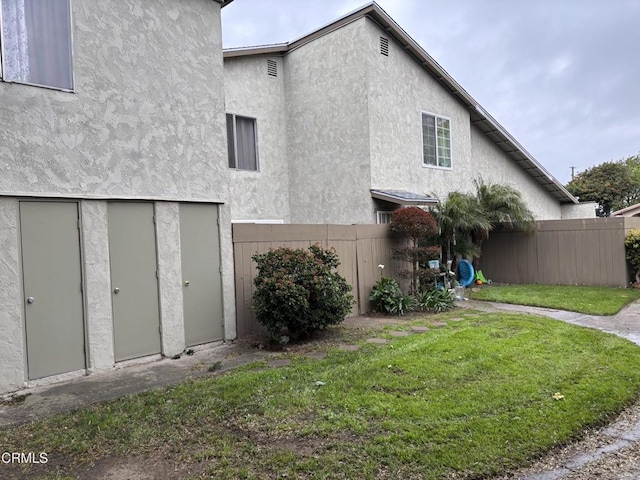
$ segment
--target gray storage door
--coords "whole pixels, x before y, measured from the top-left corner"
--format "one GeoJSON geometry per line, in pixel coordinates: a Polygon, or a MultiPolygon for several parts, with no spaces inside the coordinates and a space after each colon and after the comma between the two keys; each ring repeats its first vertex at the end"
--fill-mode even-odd
{"type": "Polygon", "coordinates": [[[222,289],[220,266],[220,248],[218,222],[218,205],[202,204],[180,204],[180,222],[183,292],[185,332],[186,345],[191,346],[223,339],[223,322],[222,289]]]}
{"type": "Polygon", "coordinates": [[[78,204],[73,202],[20,202],[20,217],[23,275],[25,302],[25,320],[28,378],[35,379],[86,368],[80,248],[78,221],[78,204]]]}
{"type": "Polygon", "coordinates": [[[112,298],[113,306],[115,359],[119,361],[160,353],[161,349],[157,273],[156,247],[153,203],[109,202],[108,208],[109,243],[110,253],[112,298]]]}

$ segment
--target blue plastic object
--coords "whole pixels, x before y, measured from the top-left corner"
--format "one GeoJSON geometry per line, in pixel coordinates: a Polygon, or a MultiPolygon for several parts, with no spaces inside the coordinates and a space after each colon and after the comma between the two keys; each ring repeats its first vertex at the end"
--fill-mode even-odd
{"type": "Polygon", "coordinates": [[[457,269],[458,273],[458,281],[462,286],[467,287],[473,283],[475,276],[475,272],[472,263],[467,260],[463,259],[459,261],[457,269]]]}

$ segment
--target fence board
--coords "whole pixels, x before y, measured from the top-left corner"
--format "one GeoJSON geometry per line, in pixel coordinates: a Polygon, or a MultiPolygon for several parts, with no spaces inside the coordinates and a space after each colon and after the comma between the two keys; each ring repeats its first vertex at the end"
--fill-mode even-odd
{"type": "Polygon", "coordinates": [[[393,277],[399,269],[398,262],[392,261],[390,249],[394,242],[389,236],[389,225],[291,225],[233,224],[233,233],[236,279],[237,331],[240,337],[264,329],[256,320],[252,307],[254,289],[253,280],[257,272],[251,256],[284,246],[291,248],[305,248],[314,244],[335,248],[341,262],[338,271],[351,284],[356,302],[352,308],[351,315],[367,313],[370,308],[368,297],[371,289],[382,273],[378,267],[381,263],[385,265],[384,275],[393,277]]]}
{"type": "Polygon", "coordinates": [[[628,284],[629,276],[625,258],[624,245],[624,233],[632,228],[640,228],[640,218],[598,218],[592,219],[538,221],[533,235],[521,231],[499,230],[494,231],[485,243],[481,260],[483,271],[488,278],[500,283],[529,284],[553,284],[598,285],[624,287],[628,284]]]}
{"type": "MultiPolygon", "coordinates": [[[[600,219],[537,221],[534,234],[509,230],[495,230],[484,244],[481,265],[484,274],[495,282],[521,284],[562,284],[626,286],[629,279],[624,250],[624,235],[631,228],[640,228],[640,218],[608,218],[600,219]]],[[[398,279],[399,272],[409,267],[391,258],[391,249],[399,243],[390,237],[388,225],[268,225],[234,224],[233,231],[236,299],[237,309],[237,330],[240,337],[263,329],[253,315],[252,302],[256,270],[250,256],[278,247],[305,248],[315,243],[335,248],[341,261],[338,271],[351,283],[356,301],[351,314],[364,314],[370,310],[369,293],[381,275],[398,279]],[[382,272],[378,267],[379,263],[386,266],[382,272]]]]}

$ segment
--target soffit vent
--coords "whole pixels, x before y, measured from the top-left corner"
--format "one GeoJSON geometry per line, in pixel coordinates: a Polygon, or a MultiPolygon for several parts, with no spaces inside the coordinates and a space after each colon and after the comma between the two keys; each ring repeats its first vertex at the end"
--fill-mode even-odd
{"type": "Polygon", "coordinates": [[[269,76],[276,77],[278,76],[277,67],[277,62],[274,60],[268,59],[267,62],[267,73],[269,76]]]}
{"type": "Polygon", "coordinates": [[[382,37],[380,37],[380,53],[385,56],[389,56],[389,42],[388,38],[382,37]]]}

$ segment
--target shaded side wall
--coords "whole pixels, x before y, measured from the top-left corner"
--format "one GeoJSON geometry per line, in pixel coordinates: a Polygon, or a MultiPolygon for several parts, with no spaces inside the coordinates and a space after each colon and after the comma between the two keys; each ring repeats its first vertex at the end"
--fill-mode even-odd
{"type": "Polygon", "coordinates": [[[580,220],[553,220],[536,222],[536,231],[530,234],[521,231],[505,230],[492,232],[483,246],[481,262],[481,267],[486,277],[497,283],[528,284],[588,285],[619,287],[626,287],[630,279],[630,274],[625,260],[624,239],[626,232],[633,228],[640,228],[640,218],[595,218],[580,220]]]}
{"type": "Polygon", "coordinates": [[[473,180],[481,178],[488,183],[497,183],[511,186],[521,193],[523,199],[537,220],[550,220],[563,218],[561,204],[544,188],[518,165],[475,126],[471,126],[471,162],[468,166],[469,172],[463,176],[465,183],[464,190],[474,190],[473,180]]]}
{"type": "Polygon", "coordinates": [[[384,272],[385,277],[396,277],[400,266],[396,261],[391,259],[391,250],[395,241],[389,238],[389,225],[305,225],[301,224],[277,225],[233,224],[233,233],[236,291],[237,333],[239,337],[261,330],[262,326],[256,321],[252,306],[252,300],[255,289],[253,281],[258,272],[251,258],[255,253],[261,253],[284,246],[291,248],[306,248],[315,244],[335,248],[341,263],[337,271],[351,284],[356,302],[352,310],[352,315],[364,314],[370,310],[369,294],[375,283],[381,276],[380,264],[385,265],[384,272]]]}

